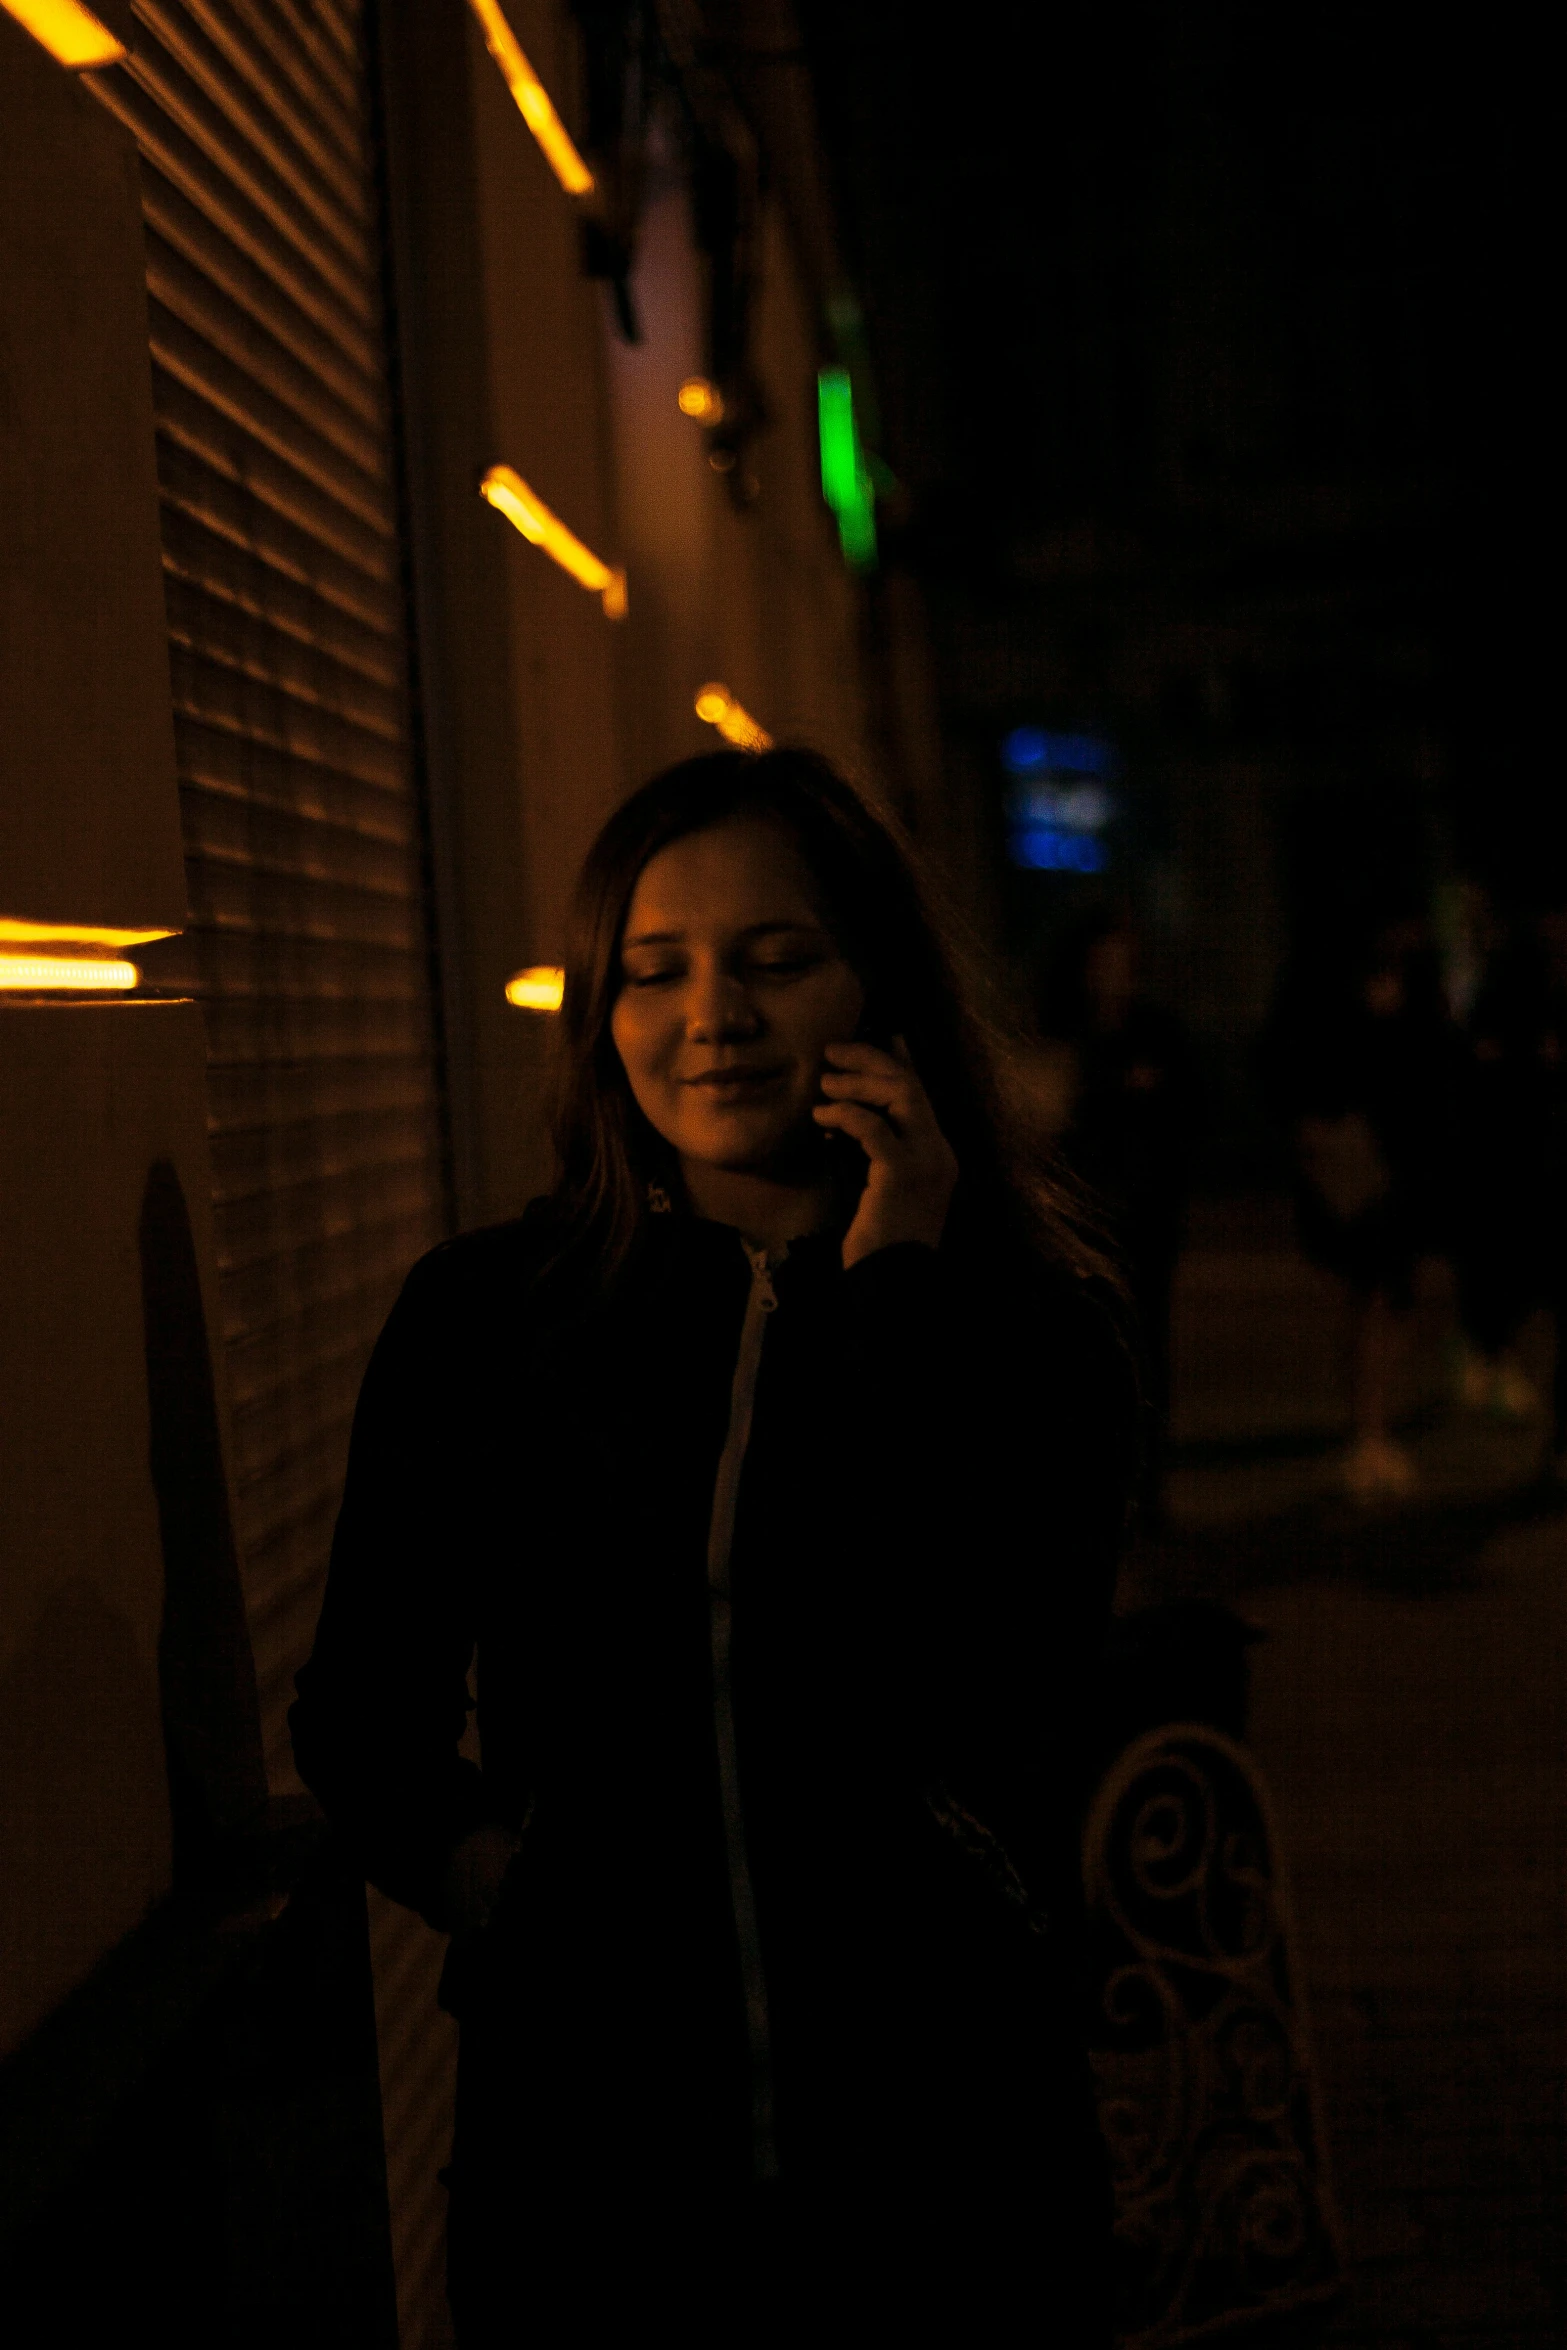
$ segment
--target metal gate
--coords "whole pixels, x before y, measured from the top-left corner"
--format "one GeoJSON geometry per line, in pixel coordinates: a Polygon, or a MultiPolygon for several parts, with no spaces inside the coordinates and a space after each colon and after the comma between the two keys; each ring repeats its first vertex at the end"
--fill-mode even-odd
{"type": "MultiPolygon", "coordinates": [[[[292,1785],[285,1714],[318,1610],[353,1406],[369,1349],[410,1263],[449,1226],[423,827],[408,718],[407,617],[383,307],[383,250],[363,6],[356,0],[136,0],[132,54],[91,84],[140,146],[166,593],[190,913],[186,937],[146,956],[149,976],[197,994],[206,1013],[217,1242],[241,1552],[273,1786],[292,1785]]],[[[389,2166],[405,2346],[441,2339],[439,2191],[434,2180],[450,2104],[451,2031],[433,2007],[436,1939],[406,1913],[376,1903],[372,1915],[389,2166]]]]}

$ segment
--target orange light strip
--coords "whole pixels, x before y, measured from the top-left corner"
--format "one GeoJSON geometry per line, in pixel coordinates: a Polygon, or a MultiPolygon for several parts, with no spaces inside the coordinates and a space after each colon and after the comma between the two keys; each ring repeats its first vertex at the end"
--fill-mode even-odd
{"type": "Polygon", "coordinates": [[[575,197],[592,192],[595,182],[564,126],[546,90],[517,40],[497,0],[469,0],[481,27],[488,47],[526,124],[564,190],[575,197]]]}
{"type": "Polygon", "coordinates": [[[714,726],[725,740],[737,748],[758,752],[772,748],[773,738],[751,716],[723,684],[714,682],[704,685],[695,698],[694,709],[699,719],[714,726]]]}
{"type": "Polygon", "coordinates": [[[625,570],[602,563],[554,514],[511,467],[500,465],[489,468],[481,483],[481,494],[531,543],[537,545],[585,588],[600,595],[605,616],[614,620],[624,619],[628,610],[625,570]]]}
{"type": "Polygon", "coordinates": [[[42,923],[0,916],[0,946],[66,947],[85,946],[119,949],[132,947],[179,934],[169,929],[124,929],[89,925],[42,923]]]}
{"type": "Polygon", "coordinates": [[[78,0],[0,0],[0,5],[60,63],[73,71],[111,66],[128,55],[124,44],[78,0]]]}
{"type": "Polygon", "coordinates": [[[519,1008],[549,1013],[557,1013],[563,1004],[565,976],[564,970],[558,967],[536,966],[517,971],[506,983],[505,994],[508,1002],[519,1008]]]}
{"type": "Polygon", "coordinates": [[[58,991],[95,992],[123,991],[138,986],[140,975],[136,966],[124,960],[105,958],[80,960],[56,956],[23,955],[0,952],[0,990],[34,993],[58,991]]]}

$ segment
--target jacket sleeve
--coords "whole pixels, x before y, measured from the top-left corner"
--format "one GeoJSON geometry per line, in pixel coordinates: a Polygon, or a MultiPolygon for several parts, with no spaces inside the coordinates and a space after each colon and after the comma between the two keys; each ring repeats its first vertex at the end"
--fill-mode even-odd
{"type": "Polygon", "coordinates": [[[468,1670],[474,1652],[472,1414],[465,1395],[472,1378],[444,1249],[415,1267],[371,1357],[355,1415],[344,1495],[316,1639],[289,1718],[299,1772],[371,1879],[383,1891],[441,1925],[441,1888],[452,1852],[462,1836],[491,1815],[479,1768],[458,1753],[469,1709],[468,1670]]]}
{"type": "Polygon", "coordinates": [[[1031,1885],[1075,1882],[1077,1828],[1098,1759],[1097,1708],[1105,1635],[1138,1451],[1137,1379],[1110,1312],[1085,1283],[1022,1255],[962,1240],[938,1250],[894,1247],[865,1258],[849,1275],[857,1380],[871,1434],[883,1529],[899,1562],[899,1611],[913,1614],[907,1651],[933,1767],[959,1802],[995,1831],[1031,1885]]]}

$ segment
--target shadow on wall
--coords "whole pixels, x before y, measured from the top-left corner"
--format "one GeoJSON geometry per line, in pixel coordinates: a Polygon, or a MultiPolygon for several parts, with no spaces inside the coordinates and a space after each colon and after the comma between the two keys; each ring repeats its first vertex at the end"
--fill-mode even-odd
{"type": "MultiPolygon", "coordinates": [[[[133,1928],[165,1875],[171,1835],[173,1887],[224,1901],[226,1880],[265,1833],[267,1798],[255,1683],[228,1504],[213,1379],[191,1223],[176,1171],[161,1159],[149,1171],[138,1225],[152,1477],[159,1511],[164,1577],[155,1691],[147,1657],[131,1623],[104,1598],[85,1558],[57,1584],[0,1681],[0,1778],[7,1795],[0,1821],[0,1867],[12,1915],[7,1962],[7,2012],[30,2021],[51,2008],[104,1947],[105,1919],[133,1928]]],[[[75,1473],[92,1480],[95,1458],[84,1448],[75,1473]]]]}
{"type": "Polygon", "coordinates": [[[175,1891],[208,1887],[267,1826],[267,1788],[255,1677],[231,1518],[199,1270],[188,1210],[175,1167],[161,1159],[149,1171],[138,1225],[149,1415],[149,1466],[158,1506],[164,1568],[164,1596],[158,1648],[159,1680],[172,1824],[175,1891]]]}
{"type": "Polygon", "coordinates": [[[138,1223],[152,1480],[159,1512],[165,1583],[157,1655],[164,1751],[160,1758],[148,1664],[130,1633],[85,1586],[62,1589],[0,1699],[0,1770],[22,1740],[27,1784],[41,1788],[32,1910],[40,1935],[56,1935],[95,1868],[82,1855],[131,1848],[150,1817],[164,1834],[164,1774],[172,1816],[173,1889],[36,2028],[0,2071],[0,2307],[48,2309],[51,2340],[88,2343],[124,2331],[127,2310],[165,2350],[269,2350],[285,2339],[349,2350],[395,2350],[397,2328],[363,1881],[309,1806],[268,1805],[257,1701],[196,1251],[177,1172],[161,1160],[149,1170],[138,1223]]]}

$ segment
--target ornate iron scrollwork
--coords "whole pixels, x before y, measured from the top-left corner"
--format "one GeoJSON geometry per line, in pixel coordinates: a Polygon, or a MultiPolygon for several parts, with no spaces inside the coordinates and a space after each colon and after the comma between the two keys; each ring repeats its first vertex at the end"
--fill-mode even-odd
{"type": "Polygon", "coordinates": [[[1342,2291],[1342,2260],[1293,1964],[1287,1898],[1268,1798],[1253,1763],[1235,1743],[1203,1725],[1173,1725],[1150,1732],[1126,1750],[1101,1787],[1085,1833],[1085,1876],[1098,1998],[1092,2053],[1115,2180],[1119,2337],[1126,2350],[1170,2350],[1333,2302],[1342,2291]]]}

